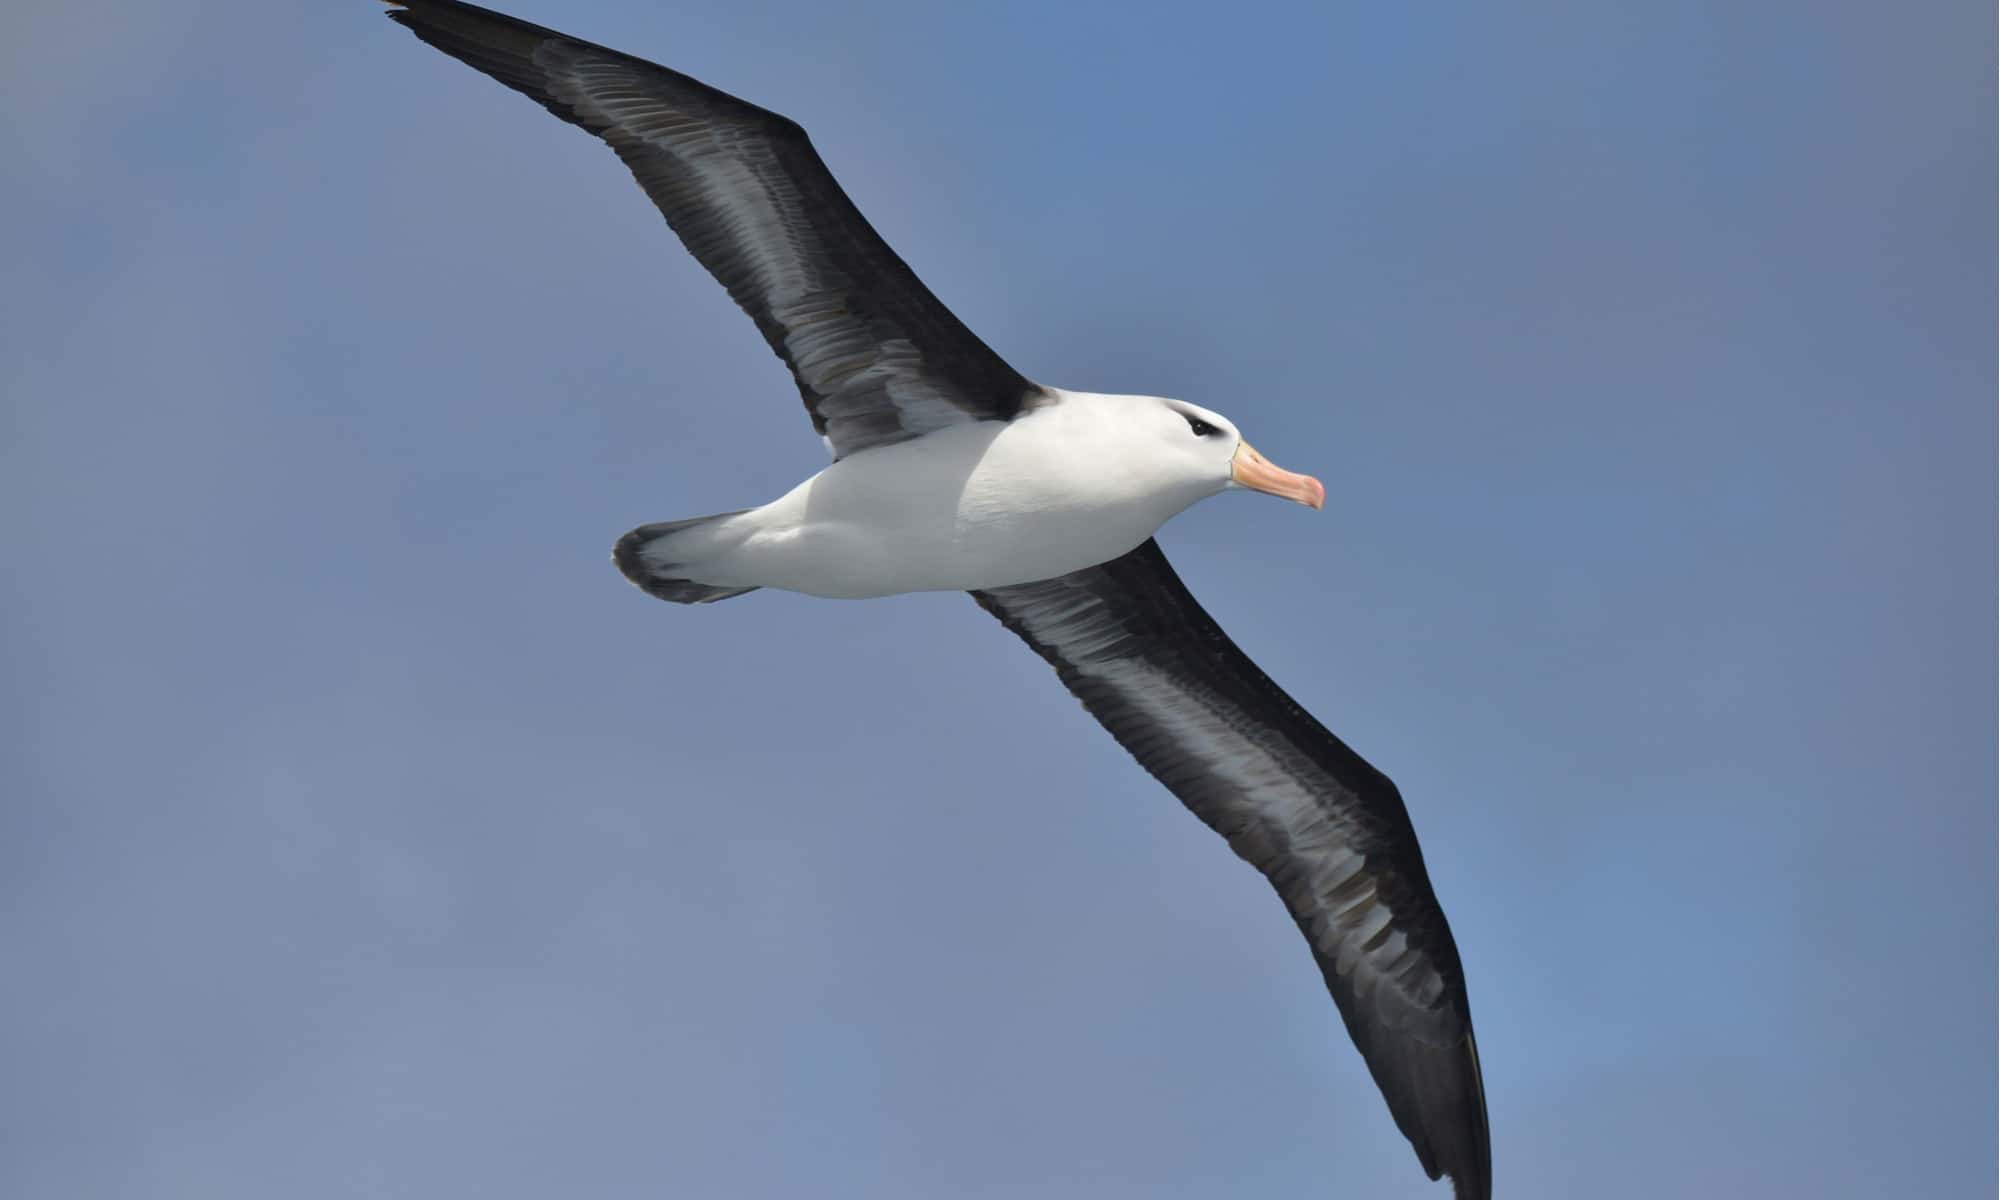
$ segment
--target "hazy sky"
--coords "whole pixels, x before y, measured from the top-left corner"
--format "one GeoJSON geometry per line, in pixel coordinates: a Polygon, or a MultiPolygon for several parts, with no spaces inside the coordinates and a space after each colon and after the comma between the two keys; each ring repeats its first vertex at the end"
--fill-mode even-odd
{"type": "MultiPolygon", "coordinates": [[[[759,503],[824,463],[788,377],[601,146],[352,2],[215,6],[15,0],[0,10],[0,499],[11,519],[0,601],[0,1195],[28,1198],[1439,1197],[1394,1129],[1276,897],[1079,711],[1042,663],[960,595],[842,603],[765,593],[702,610],[660,605],[619,579],[607,550],[630,525],[759,503]]],[[[1489,1090],[1498,1194],[1519,1197],[1990,1197],[1995,1177],[1994,34],[1990,3],[860,5],[521,0],[520,14],[664,62],[802,120],[864,211],[944,299],[1028,376],[1065,386],[1178,395],[1229,413],[1272,458],[1327,482],[1326,512],[1231,496],[1180,517],[1161,538],[1194,591],[1278,681],[1402,785],[1464,955],[1489,1090]]]]}

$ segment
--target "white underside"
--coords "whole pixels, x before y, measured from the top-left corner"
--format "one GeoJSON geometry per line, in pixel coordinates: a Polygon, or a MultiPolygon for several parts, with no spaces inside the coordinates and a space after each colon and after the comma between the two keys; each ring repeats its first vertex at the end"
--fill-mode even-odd
{"type": "Polygon", "coordinates": [[[770,504],[685,530],[647,548],[645,557],[674,564],[675,575],[726,588],[777,588],[833,598],[862,598],[916,591],[982,589],[1046,579],[1109,560],[1132,550],[1187,505],[1228,485],[1221,471],[1173,479],[1122,438],[1115,407],[1091,404],[1097,397],[1065,394],[1064,401],[1008,422],[979,422],[950,427],[913,440],[859,452],[828,467],[770,504]]]}

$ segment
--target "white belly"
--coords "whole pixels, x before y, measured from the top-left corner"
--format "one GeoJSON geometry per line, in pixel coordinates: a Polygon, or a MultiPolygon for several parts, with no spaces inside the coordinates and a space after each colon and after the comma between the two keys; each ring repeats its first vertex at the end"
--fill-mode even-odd
{"type": "Polygon", "coordinates": [[[721,586],[778,588],[835,598],[873,597],[913,591],[982,589],[1049,578],[1109,560],[1132,550],[1204,492],[1185,488],[1163,495],[1156,483],[1117,469],[1065,437],[1053,422],[1038,427],[1033,416],[1011,423],[987,422],[949,428],[914,440],[861,452],[829,467],[772,503],[700,529],[697,544],[674,547],[692,577],[721,586]]]}

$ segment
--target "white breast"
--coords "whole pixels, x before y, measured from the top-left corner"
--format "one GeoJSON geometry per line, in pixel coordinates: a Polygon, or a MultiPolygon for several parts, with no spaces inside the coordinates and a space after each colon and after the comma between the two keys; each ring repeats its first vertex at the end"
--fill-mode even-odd
{"type": "Polygon", "coordinates": [[[700,580],[721,586],[776,587],[827,597],[858,598],[928,590],[973,590],[1050,578],[1117,557],[1141,544],[1166,520],[1214,488],[1162,480],[1120,440],[1117,424],[1087,403],[1064,402],[1007,422],[980,422],[947,428],[914,440],[867,450],[836,463],[772,503],[708,528],[696,568],[700,580]]]}

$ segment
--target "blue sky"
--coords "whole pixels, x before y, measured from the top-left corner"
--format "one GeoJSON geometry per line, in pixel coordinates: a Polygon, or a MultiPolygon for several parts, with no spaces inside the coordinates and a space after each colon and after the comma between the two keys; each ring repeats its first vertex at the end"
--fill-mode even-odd
{"type": "MultiPolygon", "coordinates": [[[[788,378],[600,146],[351,2],[212,8],[25,0],[0,14],[0,262],[0,498],[14,518],[0,600],[1,1191],[13,1196],[1428,1196],[1276,899],[1084,716],[1026,650],[961,596],[836,603],[768,593],[697,611],[657,604],[616,576],[607,548],[628,526],[766,500],[824,462],[788,378]]],[[[1981,1196],[1994,1185],[1994,22],[1987,4],[1119,6],[543,3],[517,13],[668,64],[802,120],[861,207],[940,295],[1027,375],[1062,386],[1178,395],[1226,412],[1275,459],[1327,482],[1325,513],[1231,496],[1177,518],[1161,538],[1196,593],[1278,681],[1402,785],[1466,957],[1503,1196],[1981,1196]]]]}

